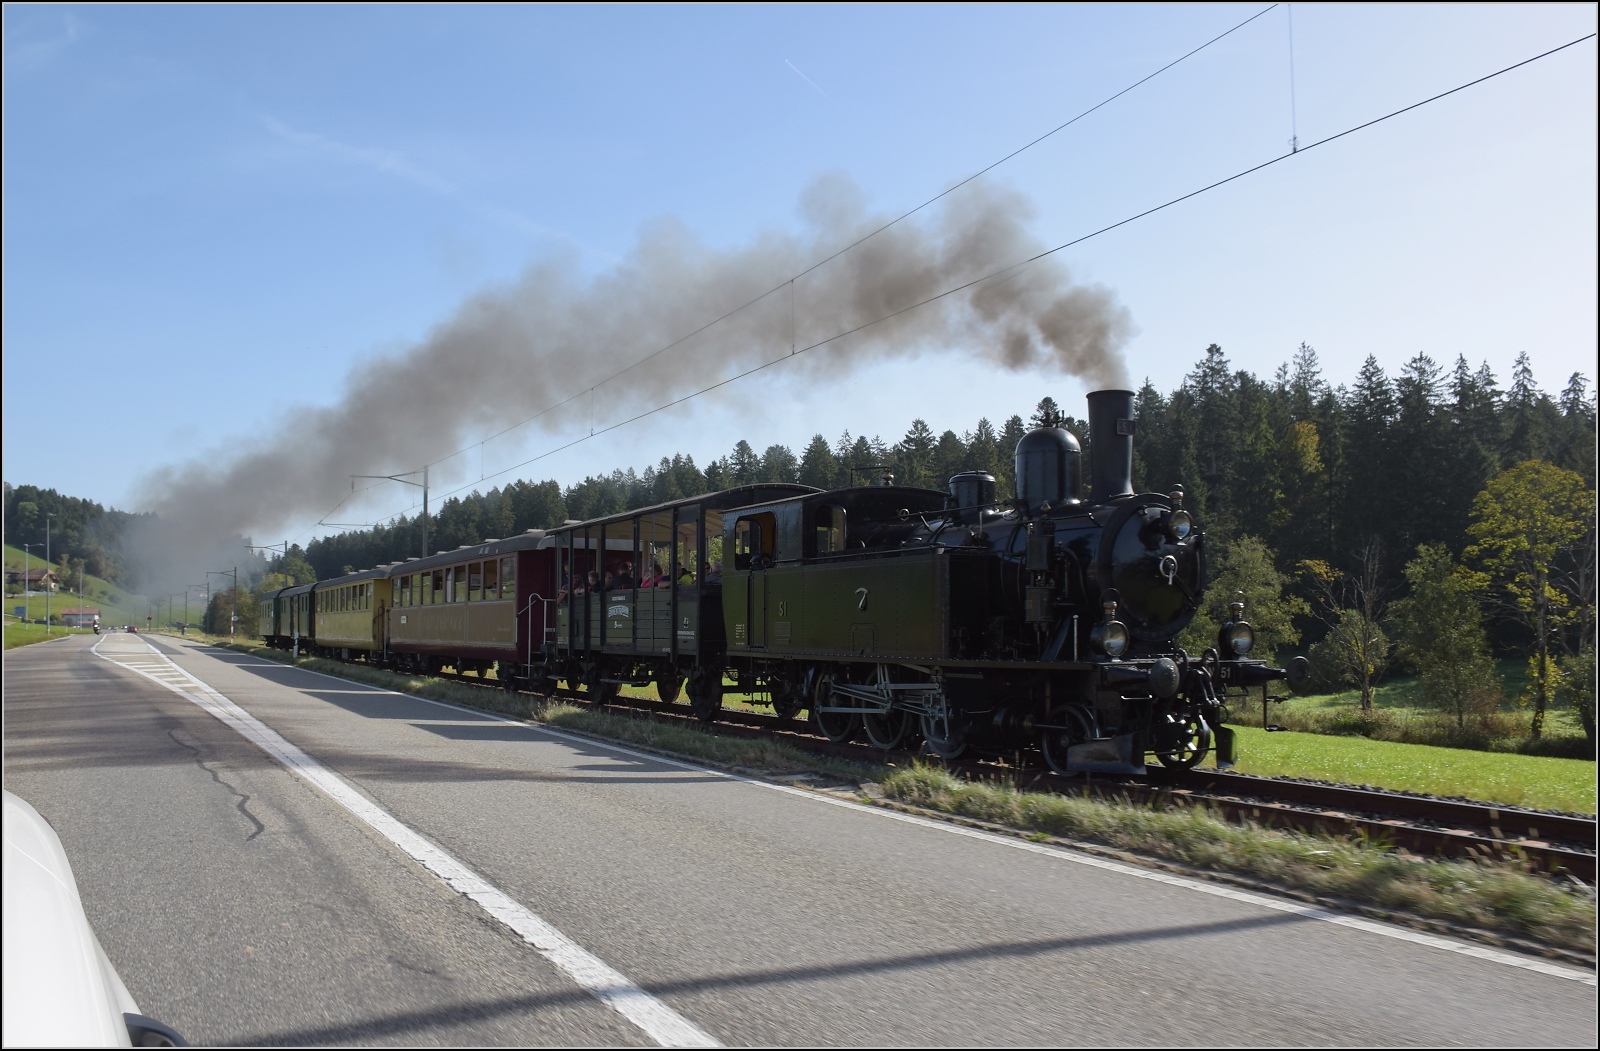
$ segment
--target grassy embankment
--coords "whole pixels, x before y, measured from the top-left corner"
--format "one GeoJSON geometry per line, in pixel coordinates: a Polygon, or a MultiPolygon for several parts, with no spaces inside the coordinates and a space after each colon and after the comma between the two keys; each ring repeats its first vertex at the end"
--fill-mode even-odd
{"type": "MultiPolygon", "coordinates": [[[[1518,702],[1528,683],[1526,663],[1520,660],[1501,660],[1496,667],[1503,697],[1495,710],[1468,716],[1461,726],[1453,715],[1429,706],[1415,676],[1393,676],[1375,689],[1372,711],[1361,712],[1358,690],[1296,696],[1270,706],[1269,721],[1293,731],[1338,736],[1360,736],[1380,741],[1488,751],[1593,759],[1595,754],[1586,741],[1576,711],[1568,705],[1553,706],[1547,713],[1543,738],[1530,740],[1532,711],[1518,702]]],[[[1260,727],[1263,718],[1259,689],[1249,697],[1229,700],[1234,725],[1260,727]]]]}
{"type": "MultiPolygon", "coordinates": [[[[738,771],[775,776],[817,772],[839,781],[863,803],[919,808],[1014,828],[1039,841],[1057,838],[1082,846],[1134,853],[1171,865],[1264,881],[1304,897],[1357,903],[1367,910],[1451,928],[1464,925],[1495,935],[1526,939],[1580,954],[1594,952],[1596,902],[1591,890],[1539,875],[1514,862],[1425,860],[1385,849],[1384,844],[1280,831],[1249,822],[1233,823],[1201,808],[1155,807],[1089,797],[1017,791],[1009,785],[968,782],[931,765],[866,766],[815,756],[778,741],[733,738],[687,726],[663,725],[650,720],[420,676],[404,675],[307,657],[298,663],[307,668],[455,704],[487,710],[738,771]]],[[[287,663],[289,655],[242,643],[231,648],[287,663]]]]}
{"type": "MultiPolygon", "coordinates": [[[[76,633],[76,629],[66,629],[58,623],[62,610],[80,606],[78,592],[53,592],[48,601],[49,611],[57,620],[47,634],[42,622],[46,615],[46,598],[42,591],[30,596],[6,595],[4,601],[4,645],[6,649],[42,641],[63,634],[76,633]],[[16,608],[26,606],[26,624],[15,616],[16,608]]],[[[151,607],[144,596],[132,593],[98,577],[85,574],[82,605],[100,608],[102,625],[135,624],[142,628],[151,607]]],[[[4,569],[9,570],[37,569],[47,565],[39,555],[26,555],[23,549],[4,545],[4,569]]],[[[203,610],[191,606],[192,614],[197,620],[203,610]]],[[[59,573],[59,565],[48,563],[50,569],[59,573]]]]}

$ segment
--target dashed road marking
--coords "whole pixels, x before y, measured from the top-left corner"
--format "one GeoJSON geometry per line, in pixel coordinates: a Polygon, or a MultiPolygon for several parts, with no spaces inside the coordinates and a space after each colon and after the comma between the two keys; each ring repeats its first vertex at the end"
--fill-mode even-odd
{"type": "MultiPolygon", "coordinates": [[[[187,698],[256,745],[274,759],[348,810],[446,883],[500,921],[567,976],[664,1047],[718,1047],[722,1044],[422,835],[411,829],[254,716],[153,649],[123,655],[100,652],[104,640],[91,647],[95,655],[154,681],[187,698]]],[[[118,648],[126,651],[132,642],[120,639],[118,648]]]]}

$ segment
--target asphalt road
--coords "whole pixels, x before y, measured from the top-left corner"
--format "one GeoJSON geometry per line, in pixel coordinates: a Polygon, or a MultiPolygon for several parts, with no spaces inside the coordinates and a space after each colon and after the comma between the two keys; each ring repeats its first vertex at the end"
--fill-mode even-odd
{"type": "MultiPolygon", "coordinates": [[[[115,635],[99,642],[103,655],[154,667],[151,644],[377,805],[707,1035],[728,1044],[1071,1045],[1317,1044],[1595,1046],[1595,985],[1416,942],[1072,860],[1063,852],[912,823],[234,654],[167,639],[115,635]]],[[[91,923],[142,1008],[201,1044],[652,1044],[652,1033],[589,993],[543,954],[350,811],[194,702],[92,652],[93,636],[17,649],[5,654],[5,784],[53,822],[72,860],[91,923]]]]}

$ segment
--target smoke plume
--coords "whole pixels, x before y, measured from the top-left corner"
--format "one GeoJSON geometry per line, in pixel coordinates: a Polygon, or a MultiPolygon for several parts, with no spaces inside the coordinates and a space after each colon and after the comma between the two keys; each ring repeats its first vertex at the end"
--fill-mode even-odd
{"type": "MultiPolygon", "coordinates": [[[[350,474],[409,470],[577,394],[583,395],[535,423],[559,436],[626,418],[759,364],[852,330],[1036,253],[1043,247],[1026,230],[1033,206],[1020,193],[971,183],[928,217],[904,221],[642,365],[637,362],[874,229],[888,218],[868,212],[862,192],[845,176],[816,179],[800,199],[801,233],[764,233],[745,248],[711,248],[670,218],[646,227],[630,257],[607,273],[583,278],[573,258],[552,258],[531,266],[517,283],[472,297],[419,344],[395,356],[374,358],[352,369],[337,405],[299,410],[233,459],[197,461],[156,471],[145,480],[143,504],[160,515],[167,557],[147,553],[157,563],[178,558],[212,538],[271,529],[324,513],[350,493],[350,474]]],[[[928,351],[951,350],[1010,369],[1047,366],[1105,387],[1127,383],[1119,351],[1131,327],[1128,313],[1105,288],[1073,283],[1064,266],[1049,258],[809,350],[787,366],[789,383],[835,384],[858,365],[928,351]]]]}

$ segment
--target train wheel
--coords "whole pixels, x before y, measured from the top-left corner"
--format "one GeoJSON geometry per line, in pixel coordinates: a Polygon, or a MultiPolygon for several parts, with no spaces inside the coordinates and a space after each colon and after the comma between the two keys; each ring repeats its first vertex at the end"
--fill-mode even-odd
{"type": "Polygon", "coordinates": [[[901,709],[894,709],[881,715],[866,715],[862,717],[862,723],[868,738],[874,746],[887,751],[901,747],[911,735],[916,724],[916,719],[913,714],[901,709]]]}
{"type": "Polygon", "coordinates": [[[779,719],[793,719],[805,705],[803,690],[798,686],[785,682],[775,686],[771,694],[774,713],[779,719]]]}
{"type": "Polygon", "coordinates": [[[685,678],[674,670],[656,678],[656,689],[659,699],[666,703],[674,703],[680,695],[685,678]]]}
{"type": "Polygon", "coordinates": [[[614,702],[619,692],[619,684],[611,682],[602,682],[603,670],[599,664],[593,666],[582,682],[586,689],[588,702],[597,707],[605,706],[614,702]]]}
{"type": "Polygon", "coordinates": [[[941,759],[950,760],[959,759],[968,749],[968,727],[961,715],[946,710],[921,717],[921,726],[924,739],[929,751],[941,759]]]}
{"type": "Polygon", "coordinates": [[[1068,750],[1070,746],[1080,743],[1099,735],[1093,730],[1093,719],[1075,705],[1053,711],[1047,718],[1051,721],[1061,723],[1069,728],[1040,730],[1039,745],[1047,764],[1053,772],[1061,776],[1078,776],[1068,770],[1068,750]]]}
{"type": "Polygon", "coordinates": [[[832,691],[833,679],[831,675],[817,674],[812,691],[811,708],[813,720],[819,732],[834,743],[844,743],[855,737],[862,727],[861,717],[857,714],[845,712],[823,712],[818,709],[832,702],[832,691]]]}
{"type": "Polygon", "coordinates": [[[1177,770],[1189,770],[1198,765],[1210,749],[1211,735],[1209,727],[1195,713],[1169,713],[1157,725],[1153,736],[1158,748],[1168,749],[1156,752],[1157,758],[1165,768],[1177,770]]]}
{"type": "Polygon", "coordinates": [[[721,669],[712,669],[697,665],[690,674],[687,681],[687,687],[692,709],[697,718],[708,724],[716,721],[721,712],[723,688],[721,669]]]}

